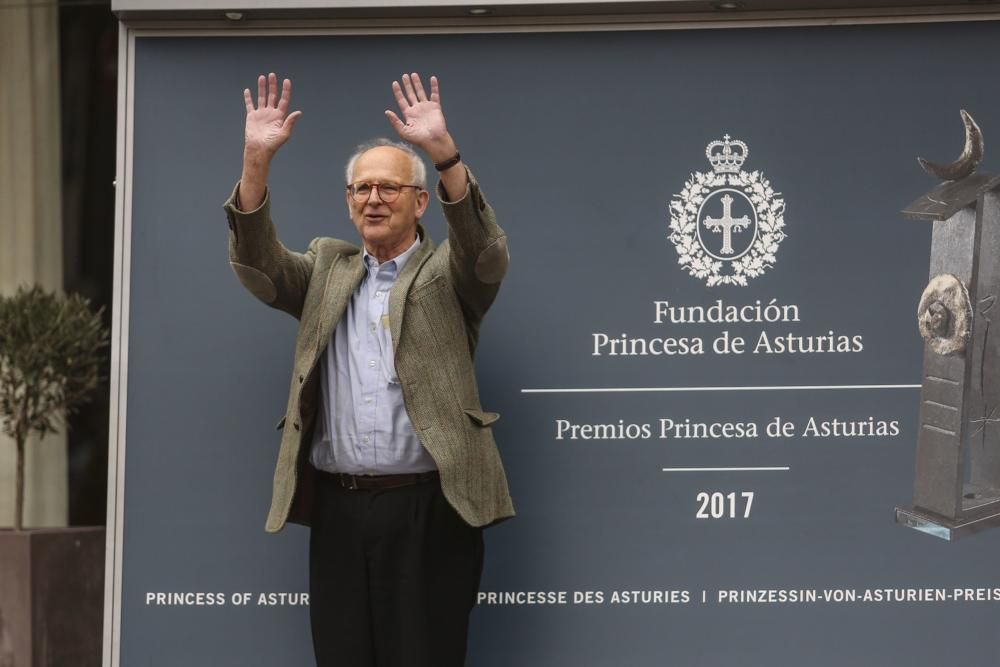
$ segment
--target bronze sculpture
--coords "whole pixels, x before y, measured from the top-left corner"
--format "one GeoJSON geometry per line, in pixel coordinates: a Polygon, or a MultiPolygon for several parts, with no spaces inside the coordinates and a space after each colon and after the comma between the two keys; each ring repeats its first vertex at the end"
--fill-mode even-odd
{"type": "Polygon", "coordinates": [[[993,309],[1000,290],[1000,175],[975,171],[984,154],[983,136],[972,117],[962,110],[967,142],[959,159],[946,166],[918,158],[922,168],[945,181],[909,205],[902,212],[907,218],[933,221],[930,279],[918,306],[918,328],[925,341],[919,427],[916,455],[913,506],[896,508],[896,522],[949,540],[1000,525],[1000,330],[994,331],[993,319],[1000,315],[1000,307],[993,309]]]}

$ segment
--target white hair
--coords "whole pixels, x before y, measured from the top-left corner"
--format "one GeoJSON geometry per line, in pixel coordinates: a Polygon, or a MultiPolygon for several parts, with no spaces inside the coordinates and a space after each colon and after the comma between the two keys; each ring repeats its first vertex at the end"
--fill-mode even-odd
{"type": "Polygon", "coordinates": [[[393,141],[384,137],[380,137],[358,145],[347,161],[345,171],[345,177],[347,185],[352,182],[355,163],[361,155],[374,148],[385,146],[392,147],[402,151],[410,157],[412,185],[417,185],[422,189],[426,190],[426,167],[418,153],[408,143],[393,141]]]}

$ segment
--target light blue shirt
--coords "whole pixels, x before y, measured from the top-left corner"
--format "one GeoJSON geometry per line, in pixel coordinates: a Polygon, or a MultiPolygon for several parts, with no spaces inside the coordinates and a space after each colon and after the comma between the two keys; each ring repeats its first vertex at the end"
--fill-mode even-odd
{"type": "Polygon", "coordinates": [[[392,474],[422,472],[437,469],[434,461],[419,442],[406,411],[400,383],[395,368],[393,347],[388,319],[389,295],[400,273],[421,242],[419,237],[400,255],[381,264],[365,250],[363,256],[366,273],[354,293],[321,358],[321,408],[318,412],[310,459],[315,467],[324,471],[357,474],[392,474]]]}

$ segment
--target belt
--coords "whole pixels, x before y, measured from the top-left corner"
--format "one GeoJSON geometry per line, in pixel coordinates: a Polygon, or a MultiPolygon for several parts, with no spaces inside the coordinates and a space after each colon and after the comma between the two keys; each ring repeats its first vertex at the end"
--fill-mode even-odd
{"type": "Polygon", "coordinates": [[[425,472],[402,474],[372,475],[355,475],[344,473],[332,473],[324,471],[319,471],[321,478],[325,479],[336,485],[349,490],[384,489],[403,487],[431,481],[439,480],[439,474],[437,470],[425,472]]]}

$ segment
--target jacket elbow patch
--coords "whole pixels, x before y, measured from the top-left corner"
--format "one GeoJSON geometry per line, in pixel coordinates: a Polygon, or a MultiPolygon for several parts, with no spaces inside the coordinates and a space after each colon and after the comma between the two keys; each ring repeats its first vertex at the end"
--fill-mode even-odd
{"type": "Polygon", "coordinates": [[[235,262],[230,262],[231,266],[241,283],[255,296],[266,304],[270,304],[277,298],[277,290],[275,285],[267,275],[261,271],[255,268],[235,262]]]}
{"type": "Polygon", "coordinates": [[[475,274],[478,280],[487,284],[492,284],[500,282],[505,274],[509,261],[509,254],[505,235],[496,239],[480,253],[475,266],[475,274]]]}

